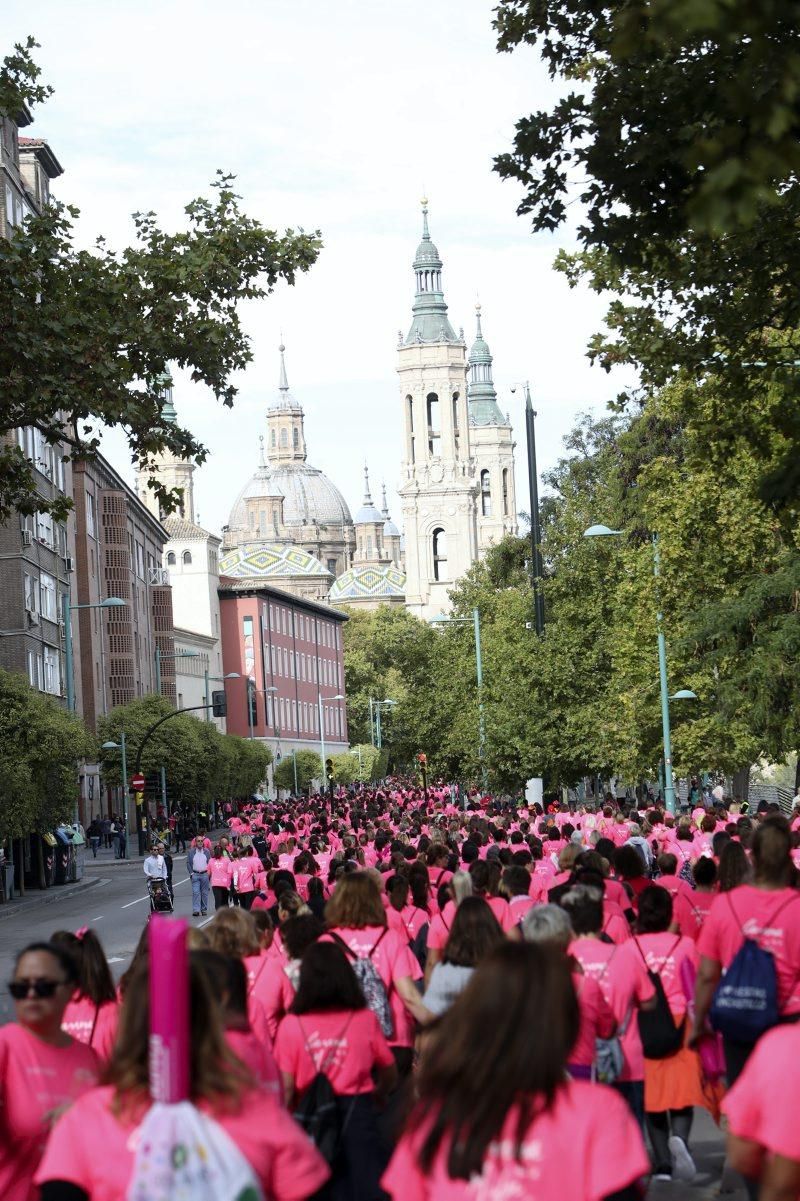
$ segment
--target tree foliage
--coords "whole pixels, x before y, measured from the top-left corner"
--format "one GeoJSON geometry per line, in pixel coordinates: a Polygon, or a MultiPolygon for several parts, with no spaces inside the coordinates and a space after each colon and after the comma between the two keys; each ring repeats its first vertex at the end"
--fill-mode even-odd
{"type": "Polygon", "coordinates": [[[294,756],[288,755],[283,757],[280,763],[275,766],[273,773],[273,780],[276,788],[294,793],[296,773],[297,786],[300,791],[308,789],[314,780],[321,781],[322,768],[320,756],[316,752],[308,750],[298,750],[294,756]]]}
{"type": "MultiPolygon", "coordinates": [[[[99,236],[93,250],[77,250],[73,242],[77,210],[54,202],[0,244],[0,380],[4,401],[0,415],[0,435],[28,425],[41,431],[48,443],[64,443],[72,459],[91,460],[98,452],[102,429],[118,426],[125,431],[134,461],[145,470],[153,467],[156,455],[165,452],[202,462],[207,452],[187,428],[162,417],[163,375],[172,363],[189,372],[192,380],[209,388],[224,405],[231,407],[238,392],[232,377],[252,360],[251,345],[240,324],[240,303],[268,296],[280,279],[291,284],[316,261],[321,247],[319,233],[287,230],[281,235],[242,213],[231,176],[219,171],[212,185],[213,198],[200,197],[185,205],[185,228],[171,233],[161,229],[153,212],[133,214],[135,243],[115,251],[99,236]]],[[[14,511],[29,512],[46,509],[62,519],[71,502],[63,497],[44,502],[37,494],[31,465],[14,443],[0,448],[0,521],[14,511]]],[[[16,115],[21,99],[30,102],[46,98],[30,53],[31,41],[4,60],[0,75],[0,115],[16,115]]],[[[165,511],[175,506],[177,498],[152,475],[149,482],[165,511]]]]}
{"type": "Polygon", "coordinates": [[[0,670],[0,777],[2,781],[2,800],[0,804],[0,840],[22,837],[33,831],[45,831],[71,818],[77,801],[79,784],[78,765],[80,760],[93,756],[94,740],[78,717],[61,709],[55,701],[33,689],[22,675],[0,670]]]}

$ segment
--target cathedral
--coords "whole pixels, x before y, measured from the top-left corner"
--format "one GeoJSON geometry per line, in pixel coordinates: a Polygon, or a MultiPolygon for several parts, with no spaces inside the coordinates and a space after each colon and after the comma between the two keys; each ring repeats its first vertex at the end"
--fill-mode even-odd
{"type": "MultiPolygon", "coordinates": [[[[337,606],[376,607],[382,604],[403,605],[424,620],[449,612],[449,589],[491,545],[517,530],[513,430],[499,407],[492,375],[492,356],[482,333],[480,305],[476,314],[476,335],[468,354],[463,329],[456,333],[450,322],[442,284],[442,260],[429,232],[427,201],[423,201],[423,232],[413,263],[415,291],[410,328],[397,344],[403,446],[399,489],[403,534],[390,516],[383,485],[380,509],[373,500],[367,466],[364,470],[364,496],[354,518],[337,485],[308,461],[304,410],[289,388],[283,344],[280,349],[278,394],[267,409],[257,468],[236,498],[221,537],[219,577],[240,583],[263,581],[304,598],[337,606]]],[[[190,513],[193,465],[165,459],[158,469],[167,484],[181,489],[190,513]]]]}

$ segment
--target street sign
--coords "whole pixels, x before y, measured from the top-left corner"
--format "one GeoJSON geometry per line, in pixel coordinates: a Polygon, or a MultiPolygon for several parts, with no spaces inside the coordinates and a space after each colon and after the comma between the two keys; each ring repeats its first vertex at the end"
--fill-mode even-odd
{"type": "Polygon", "coordinates": [[[131,787],[134,792],[143,792],[145,788],[145,777],[140,773],[132,775],[131,782],[131,787]]]}

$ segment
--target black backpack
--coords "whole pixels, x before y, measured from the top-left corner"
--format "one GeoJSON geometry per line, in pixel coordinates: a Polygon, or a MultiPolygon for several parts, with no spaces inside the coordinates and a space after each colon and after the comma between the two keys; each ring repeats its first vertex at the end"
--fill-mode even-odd
{"type": "MultiPolygon", "coordinates": [[[[638,941],[634,939],[655,990],[656,1007],[648,1011],[638,1011],[638,1025],[644,1056],[650,1059],[665,1059],[677,1052],[683,1046],[685,1018],[677,1027],[672,1015],[660,975],[650,969],[638,941]]],[[[668,958],[680,941],[682,935],[678,935],[666,958],[668,958]]]]}
{"type": "MultiPolygon", "coordinates": [[[[334,1091],[330,1079],[321,1068],[315,1075],[294,1112],[294,1118],[311,1139],[329,1166],[334,1167],[341,1153],[343,1134],[353,1106],[352,1102],[347,1116],[343,1121],[339,1098],[334,1091]]],[[[301,1023],[301,1030],[313,1062],[313,1055],[301,1023]]],[[[344,1032],[350,1023],[349,1018],[344,1032]]]]}

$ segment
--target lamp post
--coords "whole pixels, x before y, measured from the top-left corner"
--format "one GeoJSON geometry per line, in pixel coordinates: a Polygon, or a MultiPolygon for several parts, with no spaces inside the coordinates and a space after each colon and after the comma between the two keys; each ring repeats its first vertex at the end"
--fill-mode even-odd
{"type": "Polygon", "coordinates": [[[535,421],[536,413],[532,406],[529,381],[511,387],[511,393],[515,392],[518,385],[524,388],[526,441],[530,505],[531,572],[534,608],[534,623],[537,635],[543,635],[545,622],[542,582],[543,570],[541,550],[541,538],[535,434],[535,421]]]}
{"type": "Polygon", "coordinates": [[[128,791],[126,735],[124,729],[120,734],[120,742],[108,741],[100,745],[102,750],[114,750],[119,749],[121,753],[121,762],[123,786],[123,819],[125,830],[125,858],[130,859],[128,832],[128,811],[127,807],[128,791]]]}
{"type": "Polygon", "coordinates": [[[101,602],[72,605],[68,593],[64,593],[65,654],[65,669],[67,693],[67,706],[69,711],[75,711],[74,671],[71,620],[71,613],[76,610],[93,609],[108,609],[128,605],[126,601],[116,597],[107,598],[101,602]]]}
{"type": "Polygon", "coordinates": [[[459,618],[442,615],[431,619],[430,623],[442,627],[448,624],[472,624],[474,632],[476,661],[476,675],[478,695],[479,739],[479,755],[483,788],[486,790],[488,781],[485,757],[485,718],[483,696],[483,675],[481,641],[481,629],[479,609],[475,607],[472,618],[459,618]]]}
{"type": "Polygon", "coordinates": [[[327,777],[325,761],[324,725],[323,706],[323,699],[328,700],[339,701],[345,699],[343,694],[338,694],[323,698],[321,691],[318,694],[318,711],[321,749],[322,775],[323,794],[327,783],[327,777]]]}
{"type": "Polygon", "coordinates": [[[370,703],[371,709],[375,714],[375,736],[373,740],[373,745],[377,745],[378,750],[382,749],[381,708],[390,708],[397,704],[397,701],[393,699],[375,700],[370,697],[370,703]]]}
{"type": "Polygon", "coordinates": [[[157,644],[155,651],[156,681],[156,693],[161,696],[162,688],[162,683],[161,666],[162,660],[167,659],[196,658],[200,657],[200,652],[190,651],[161,652],[160,648],[157,644]]]}
{"type": "MultiPolygon", "coordinates": [[[[658,537],[654,532],[651,539],[653,554],[653,572],[655,583],[657,610],[656,614],[660,693],[664,766],[664,798],[668,811],[673,814],[677,811],[672,769],[671,729],[669,701],[683,699],[699,699],[692,690],[682,689],[670,696],[668,688],[668,676],[666,650],[666,645],[658,584],[660,573],[660,561],[658,537]]],[[[619,537],[624,531],[610,529],[604,525],[592,525],[584,531],[584,537],[619,537]]]]}

